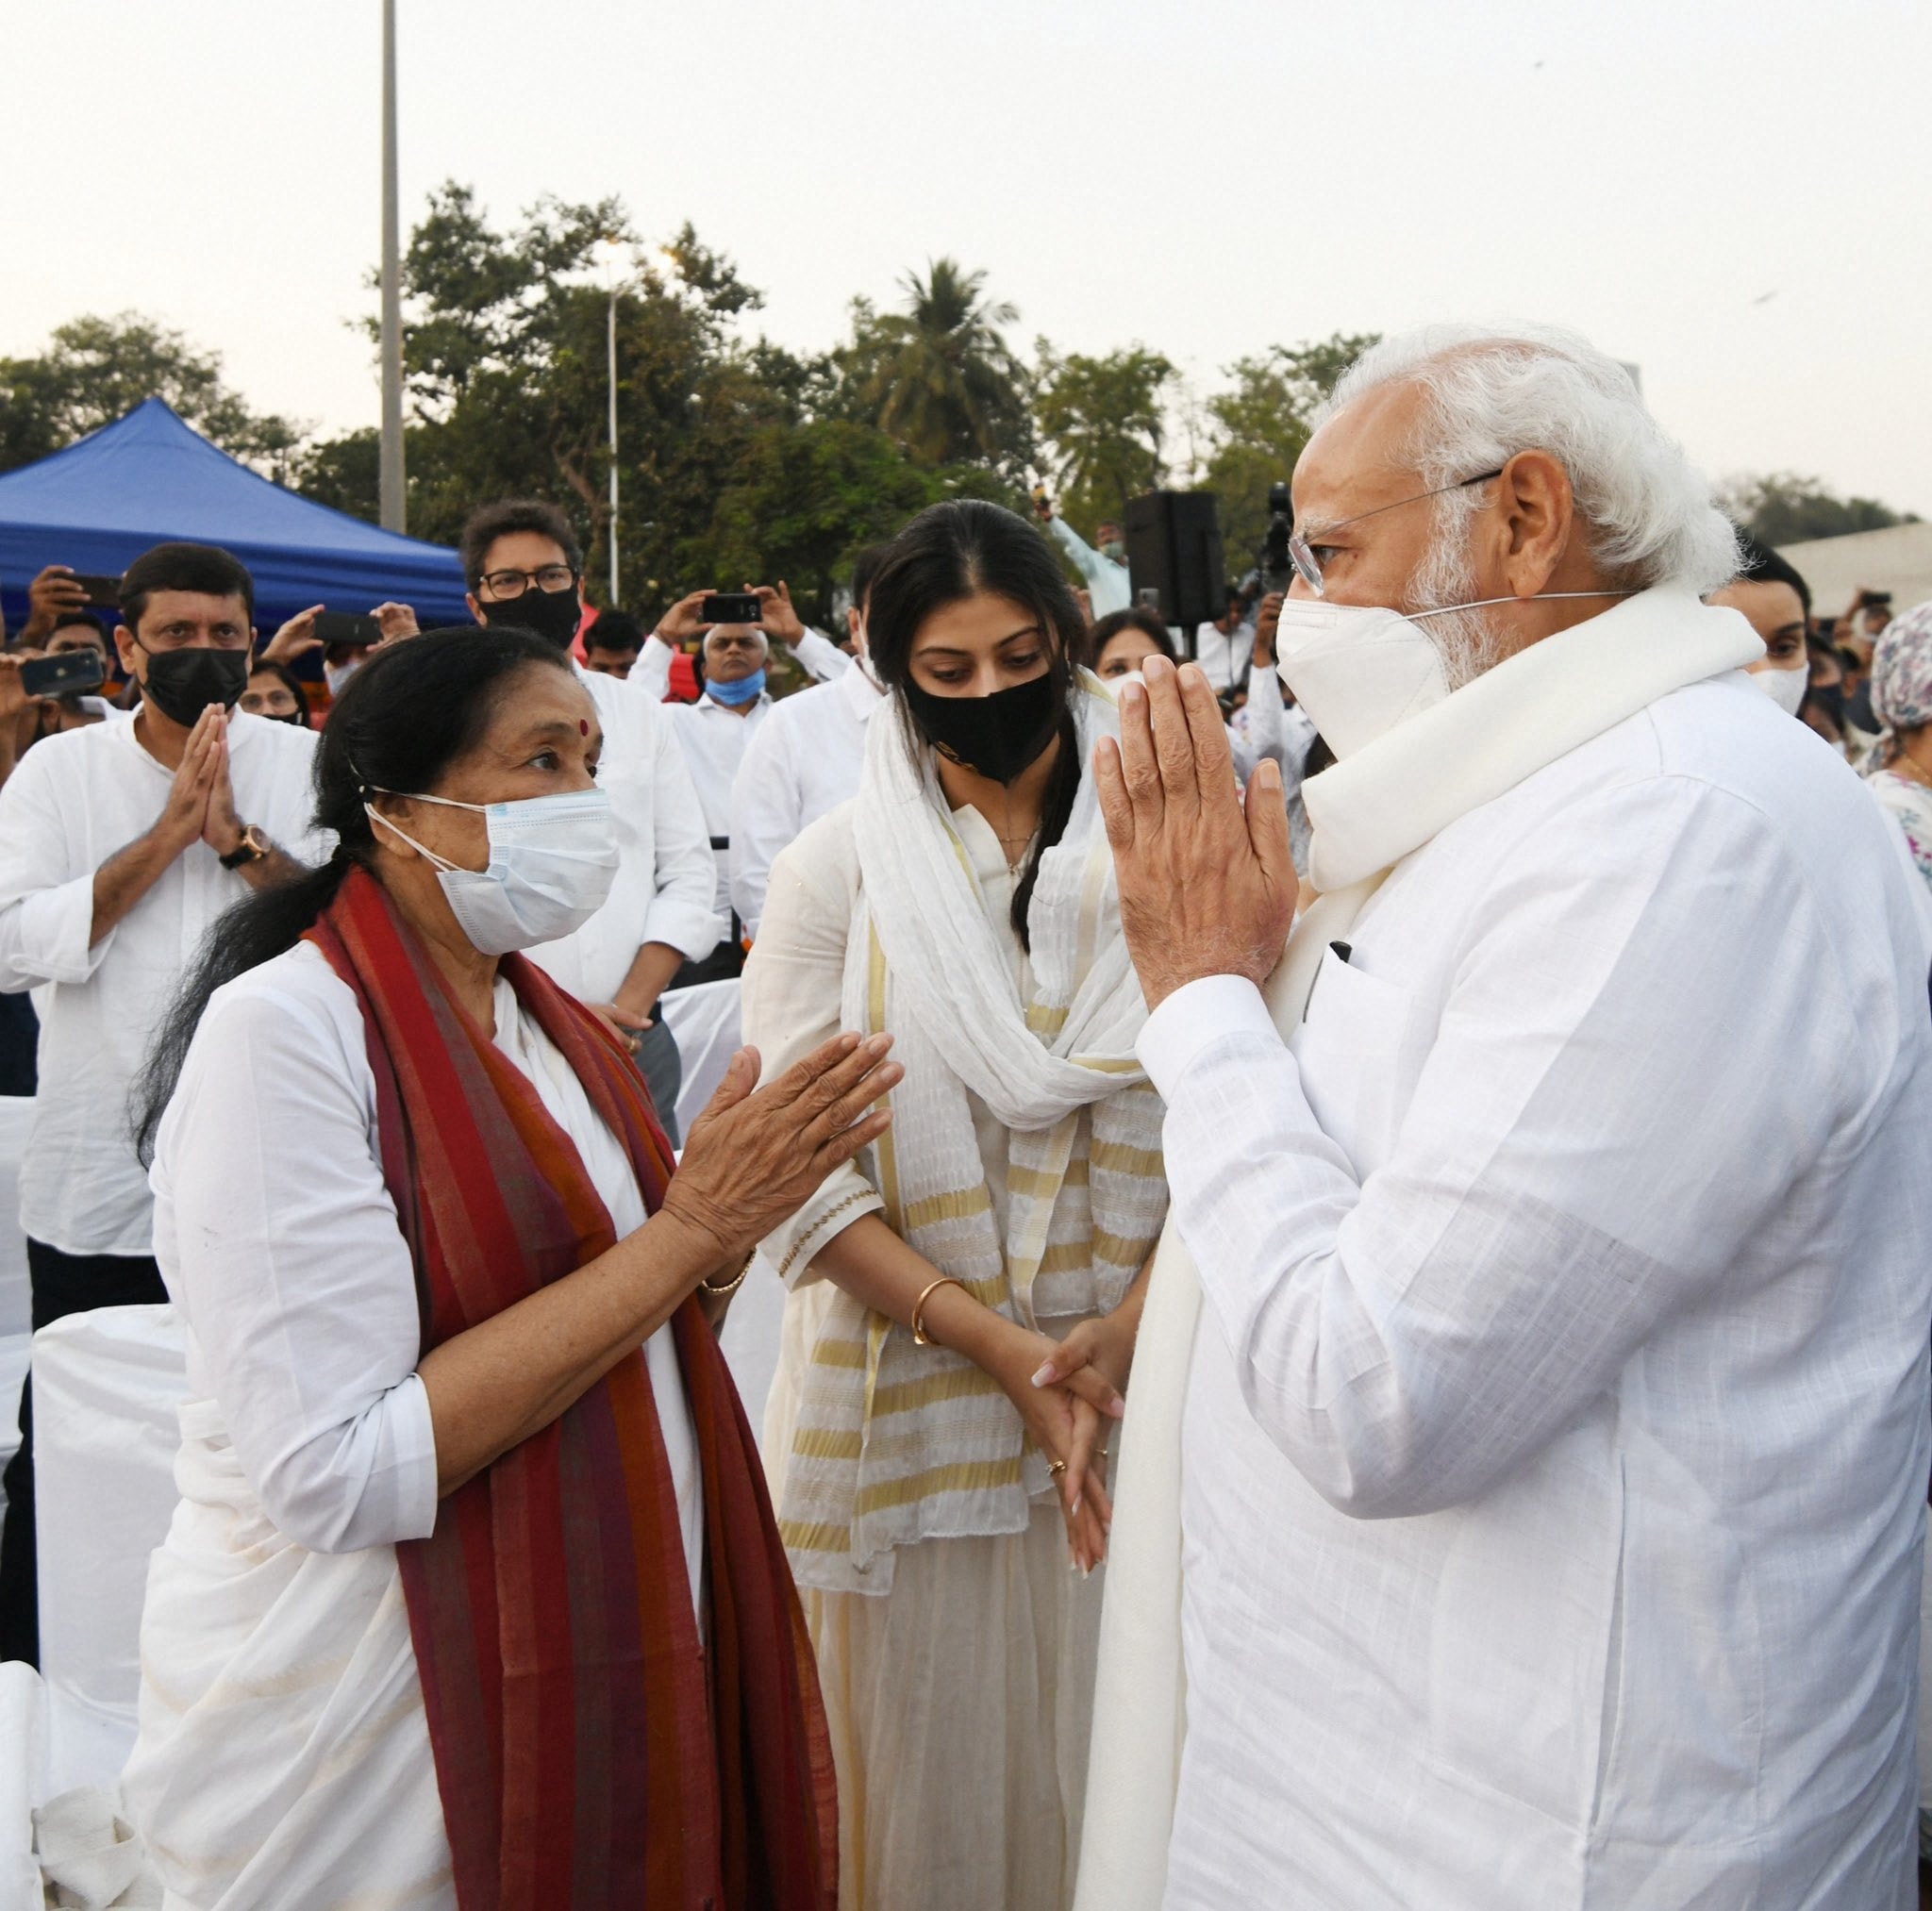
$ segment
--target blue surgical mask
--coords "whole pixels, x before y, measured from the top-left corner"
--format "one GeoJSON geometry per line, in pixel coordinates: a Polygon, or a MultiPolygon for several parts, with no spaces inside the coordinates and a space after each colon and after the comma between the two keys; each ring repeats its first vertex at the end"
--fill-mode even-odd
{"type": "Polygon", "coordinates": [[[747,677],[730,682],[707,680],[707,692],[714,701],[731,707],[741,706],[753,702],[763,693],[766,683],[766,671],[761,667],[747,677]]]}
{"type": "Polygon", "coordinates": [[[438,856],[365,802],[370,819],[409,845],[432,864],[458,923],[480,954],[500,956],[568,937],[591,919],[607,900],[619,864],[616,826],[608,791],[596,788],[483,806],[416,794],[407,799],[480,812],[487,816],[490,860],[484,871],[471,871],[438,856]]]}

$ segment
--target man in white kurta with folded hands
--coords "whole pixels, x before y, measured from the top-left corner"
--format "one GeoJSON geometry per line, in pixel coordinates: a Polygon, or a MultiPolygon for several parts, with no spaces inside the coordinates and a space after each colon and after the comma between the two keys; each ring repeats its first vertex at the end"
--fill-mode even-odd
{"type": "Polygon", "coordinates": [[[1932,1037],[1925,943],[1899,856],[1844,766],[1750,685],[1759,642],[1738,615],[1699,603],[1735,566],[1731,531],[1616,364],[1565,335],[1453,330],[1384,342],[1349,373],[1296,471],[1297,580],[1279,626],[1281,673],[1339,758],[1307,786],[1316,900],[1288,935],[1298,891],[1273,765],[1237,800],[1213,694],[1196,671],[1152,664],[1098,763],[1128,939],[1152,1012],[1138,1050],[1164,1101],[1173,1209],[1127,1393],[1079,1903],[1110,1911],[1258,1904],[1375,1911],[1664,1911],[1909,1904],[1917,1611],[1928,1454],[1927,1325],[1932,1317],[1932,1037]]]}

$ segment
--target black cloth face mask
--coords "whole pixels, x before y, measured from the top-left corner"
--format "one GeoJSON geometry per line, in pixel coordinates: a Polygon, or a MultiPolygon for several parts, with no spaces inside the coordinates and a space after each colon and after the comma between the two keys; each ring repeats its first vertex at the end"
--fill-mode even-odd
{"type": "Polygon", "coordinates": [[[194,647],[155,652],[142,647],[147,656],[147,673],[142,688],[143,697],[175,723],[192,729],[208,705],[217,704],[231,711],[245,690],[249,673],[250,651],[194,647]]]}
{"type": "Polygon", "coordinates": [[[575,586],[565,590],[547,591],[530,586],[516,599],[485,603],[480,606],[485,624],[528,629],[563,651],[571,646],[583,615],[578,591],[575,586]]]}
{"type": "Polygon", "coordinates": [[[1051,673],[985,696],[938,696],[908,680],[903,688],[908,708],[920,732],[934,748],[958,763],[1003,785],[1009,785],[1040,758],[1058,731],[1066,702],[1051,673]]]}

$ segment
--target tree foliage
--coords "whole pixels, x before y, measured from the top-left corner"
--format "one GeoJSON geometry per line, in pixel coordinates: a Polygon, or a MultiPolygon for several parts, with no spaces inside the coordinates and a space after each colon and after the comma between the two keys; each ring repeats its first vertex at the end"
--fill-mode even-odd
{"type": "Polygon", "coordinates": [[[1203,487],[1220,494],[1224,543],[1230,571],[1239,574],[1260,543],[1268,526],[1268,493],[1272,485],[1289,480],[1312,431],[1314,415],[1349,365],[1378,340],[1379,334],[1334,335],[1324,340],[1274,347],[1260,355],[1243,357],[1225,369],[1231,387],[1208,399],[1216,441],[1208,462],[1203,487]]]}
{"type": "Polygon", "coordinates": [[[1001,328],[1018,321],[1017,308],[984,297],[985,275],[943,258],[929,262],[925,275],[910,273],[901,281],[908,300],[906,310],[880,314],[864,299],[853,303],[853,340],[838,353],[838,371],[845,391],[839,408],[869,418],[923,465],[934,467],[978,462],[1017,479],[1033,450],[1027,373],[1008,345],[1001,328]]]}
{"type": "Polygon", "coordinates": [[[1878,501],[1861,497],[1841,498],[1818,479],[1789,473],[1738,475],[1718,486],[1719,501],[1728,513],[1761,541],[1773,547],[1918,522],[1914,513],[1900,514],[1878,501]]]}
{"type": "Polygon", "coordinates": [[[224,449],[278,479],[284,478],[304,431],[277,415],[257,413],[223,381],[220,355],[192,346],[182,334],[128,310],[111,318],[85,315],[56,327],[44,351],[32,357],[0,358],[0,471],[42,458],[121,417],[149,397],[160,396],[187,421],[224,449]]]}
{"type": "MultiPolygon", "coordinates": [[[[561,503],[583,532],[591,594],[607,598],[610,542],[608,328],[615,297],[622,603],[647,616],[684,590],[788,580],[805,614],[825,621],[856,552],[940,498],[974,494],[1022,508],[1028,471],[1047,474],[1061,509],[1084,535],[1171,475],[1177,422],[1193,446],[1180,460],[1220,495],[1229,571],[1243,572],[1266,529],[1269,487],[1291,476],[1321,403],[1374,335],[1337,335],[1238,358],[1203,405],[1186,396],[1173,362],[1142,342],[1093,356],[1038,341],[1030,368],[1008,343],[1019,313],[989,292],[986,274],[943,257],[907,275],[896,310],[855,300],[847,335],[822,355],[799,357],[758,334],[762,296],[687,225],[660,249],[641,240],[620,200],[542,200],[508,222],[491,221],[468,187],[450,181],[432,193],[403,260],[408,529],[448,542],[479,501],[518,493],[561,503]]],[[[257,412],[225,382],[220,357],[148,317],[73,319],[36,356],[0,360],[0,471],[47,456],[158,393],[223,448],[318,500],[372,521],[377,517],[378,434],[371,427],[317,439],[282,417],[257,412]]],[[[1869,498],[1840,499],[1817,480],[1779,474],[1732,480],[1724,502],[1774,544],[1897,523],[1900,515],[1869,498]]]]}
{"type": "Polygon", "coordinates": [[[1045,453],[1043,463],[1059,491],[1058,506],[1076,524],[1120,519],[1129,499],[1159,486],[1164,478],[1165,396],[1178,374],[1170,359],[1139,344],[1101,357],[1059,353],[1043,338],[1038,341],[1034,417],[1045,453]]]}

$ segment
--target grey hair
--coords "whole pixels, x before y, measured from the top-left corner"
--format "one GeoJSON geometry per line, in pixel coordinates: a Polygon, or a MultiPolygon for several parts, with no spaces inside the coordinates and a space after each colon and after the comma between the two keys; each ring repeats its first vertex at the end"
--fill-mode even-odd
{"type": "MultiPolygon", "coordinates": [[[[1531,449],[1545,450],[1564,465],[1595,561],[1610,577],[1636,589],[1671,583],[1703,596],[1733,579],[1740,561],[1735,528],[1713,502],[1708,483],[1647,410],[1627,369],[1575,335],[1553,327],[1441,324],[1391,337],[1373,347],[1345,373],[1316,420],[1318,425],[1366,393],[1390,384],[1414,384],[1424,396],[1408,453],[1424,486],[1450,486],[1531,449]]],[[[1436,501],[1438,536],[1454,540],[1484,499],[1481,488],[1446,491],[1436,501]]]]}

